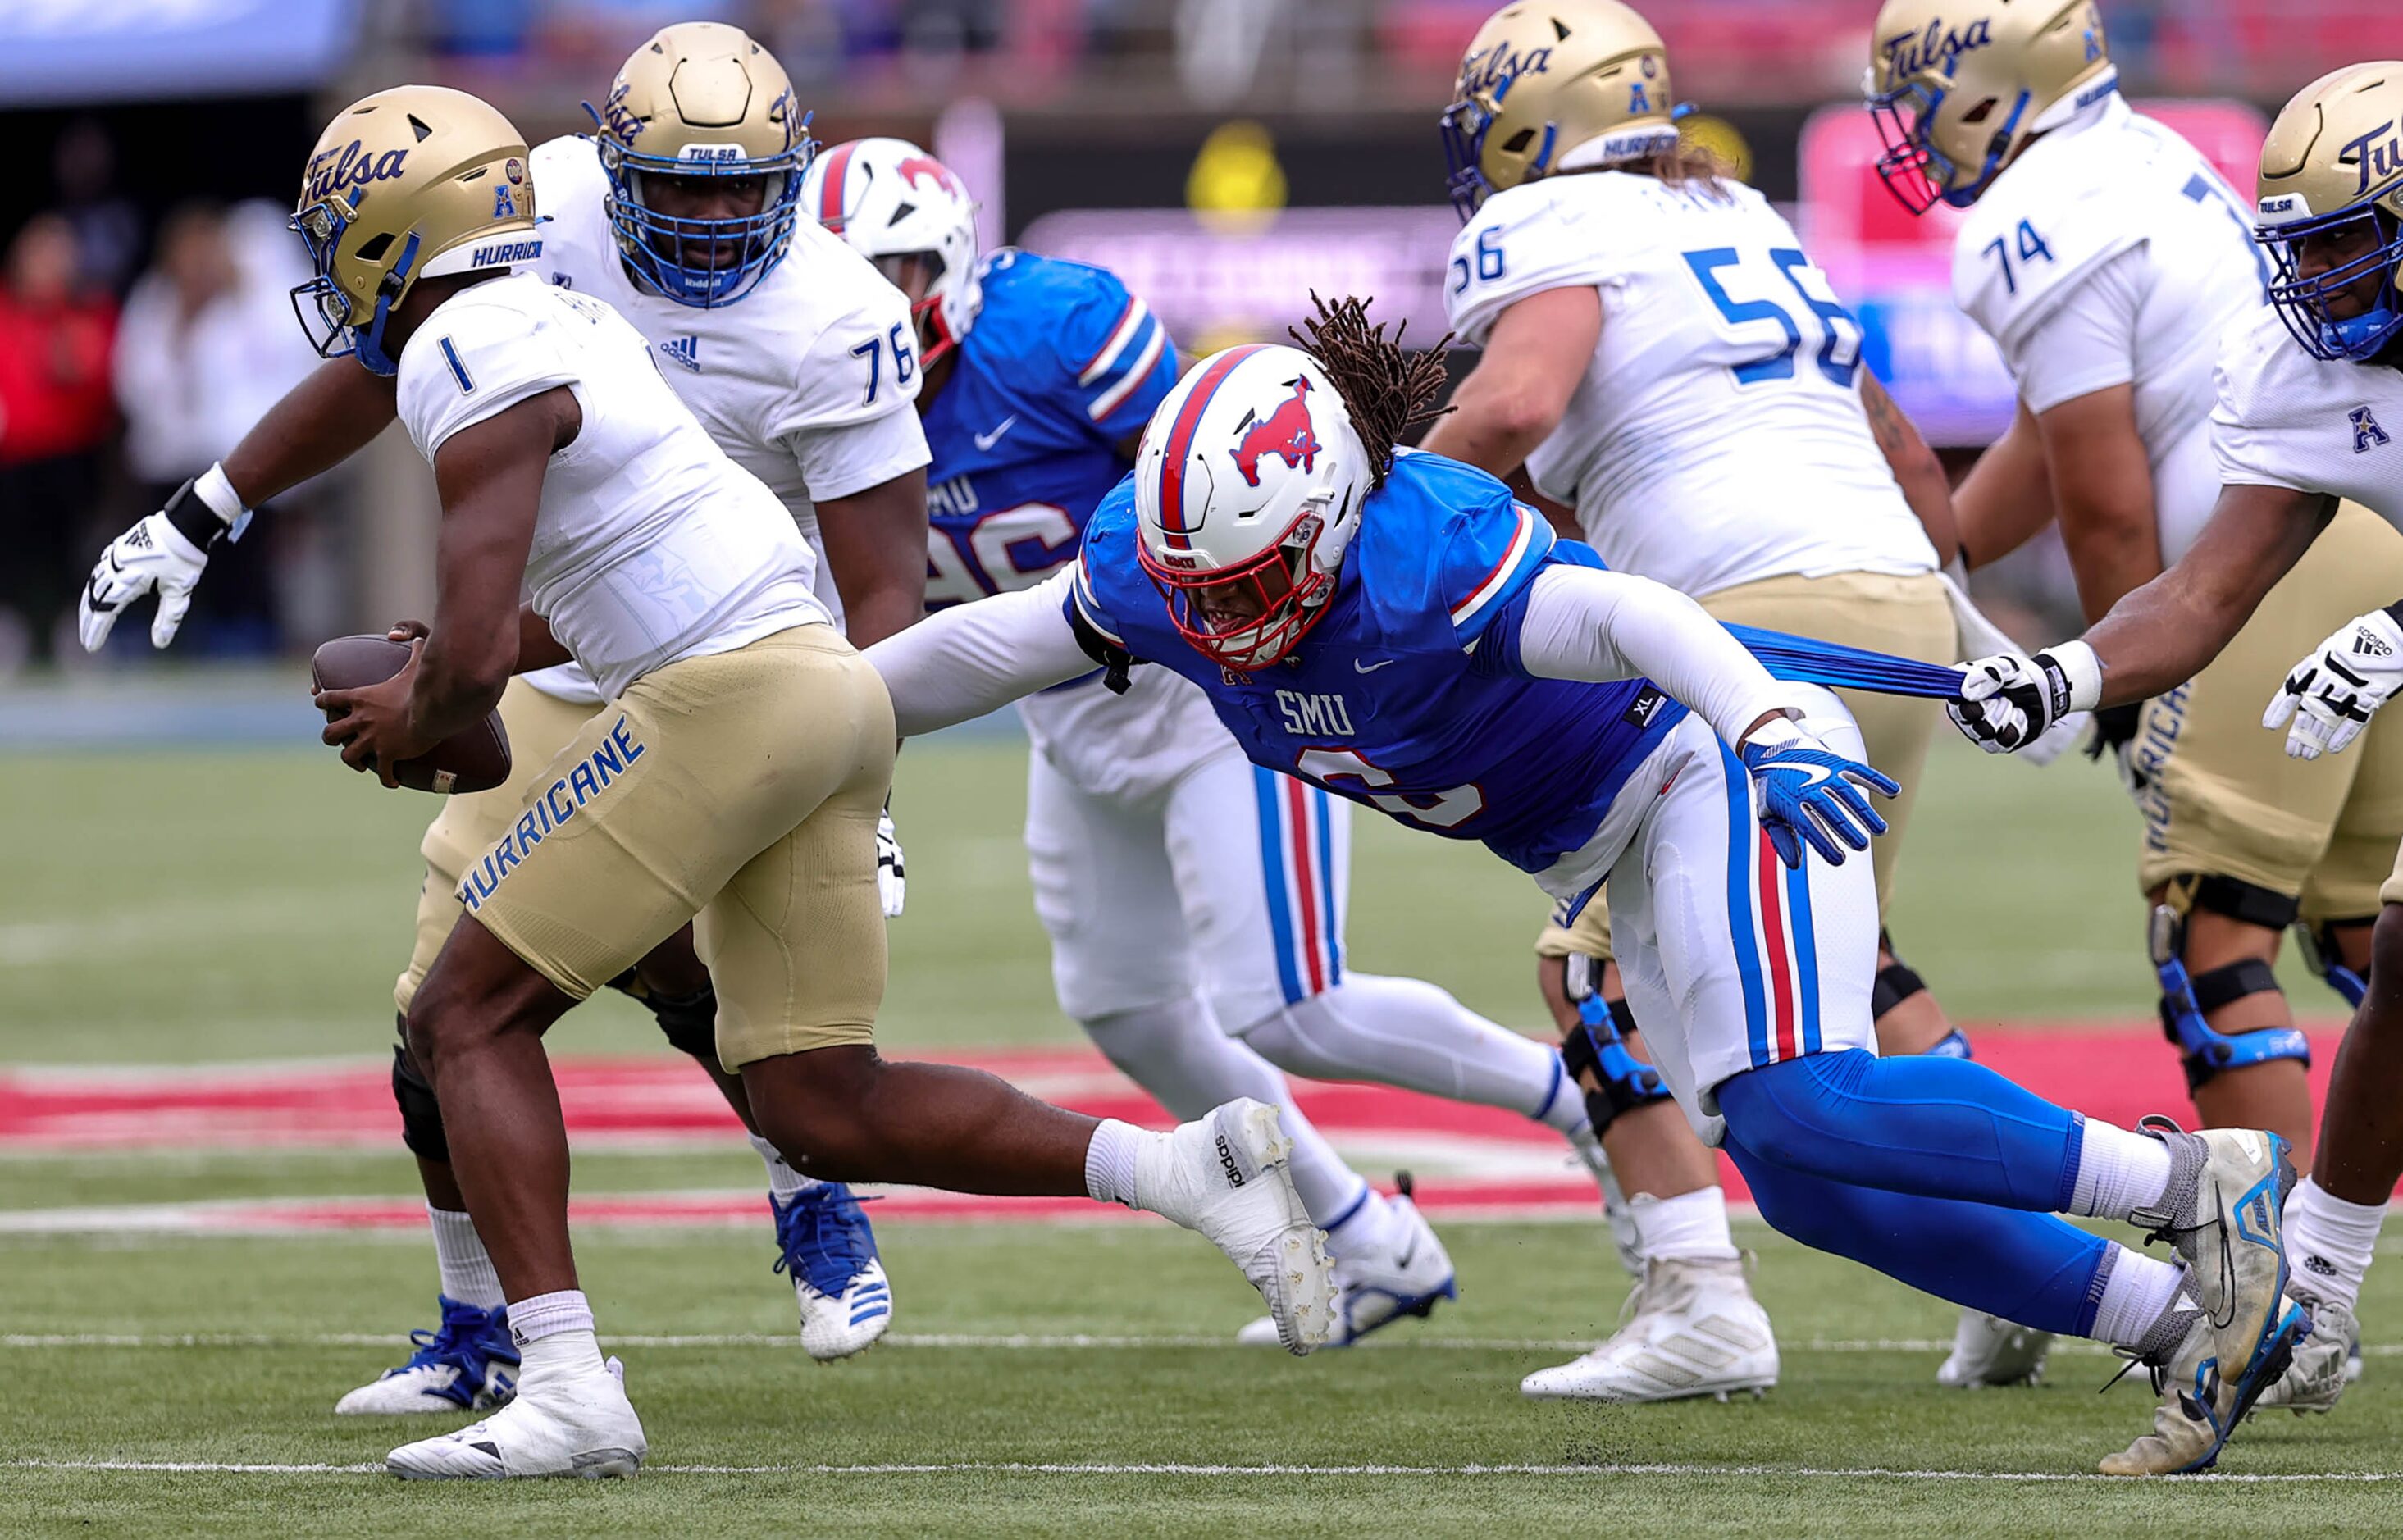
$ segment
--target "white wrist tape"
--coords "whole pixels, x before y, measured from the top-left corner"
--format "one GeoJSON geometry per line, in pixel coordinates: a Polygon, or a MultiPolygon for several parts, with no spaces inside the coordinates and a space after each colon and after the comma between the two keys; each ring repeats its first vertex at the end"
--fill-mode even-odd
{"type": "Polygon", "coordinates": [[[224,473],[221,463],[215,464],[194,479],[193,493],[229,527],[235,525],[248,510],[224,473]]]}

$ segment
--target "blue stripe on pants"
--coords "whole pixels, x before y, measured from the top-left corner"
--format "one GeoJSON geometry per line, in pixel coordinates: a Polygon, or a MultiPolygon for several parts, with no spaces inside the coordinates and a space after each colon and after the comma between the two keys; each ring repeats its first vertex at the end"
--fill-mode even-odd
{"type": "Polygon", "coordinates": [[[1750,784],[1749,774],[1735,755],[1721,742],[1722,771],[1726,785],[1729,831],[1728,881],[1729,930],[1742,981],[1751,1061],[1756,1069],[1771,1063],[1764,988],[1759,963],[1761,947],[1752,920],[1748,871],[1752,857],[1750,784]]]}
{"type": "Polygon", "coordinates": [[[1321,902],[1324,913],[1327,987],[1331,989],[1340,984],[1342,970],[1342,939],[1334,866],[1330,798],[1323,788],[1312,788],[1318,834],[1317,844],[1321,902]]]}
{"type": "Polygon", "coordinates": [[[1296,1004],[1307,997],[1293,943],[1291,913],[1285,886],[1284,820],[1279,776],[1265,768],[1254,766],[1262,870],[1280,979],[1285,1004],[1296,1004]]]}
{"type": "Polygon", "coordinates": [[[1785,870],[1789,923],[1793,932],[1801,1003],[1801,1020],[1799,1039],[1801,1053],[1815,1053],[1822,1050],[1816,956],[1808,874],[1811,856],[1806,846],[1804,867],[1785,870]]]}

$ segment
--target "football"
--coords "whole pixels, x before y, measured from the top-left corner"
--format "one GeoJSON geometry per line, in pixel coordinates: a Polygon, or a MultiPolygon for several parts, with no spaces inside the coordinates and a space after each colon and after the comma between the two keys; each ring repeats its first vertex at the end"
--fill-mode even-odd
{"type": "MultiPolygon", "coordinates": [[[[451,736],[426,754],[400,763],[396,775],[403,787],[439,794],[470,793],[491,790],[507,781],[512,763],[507,735],[497,710],[480,722],[451,736]]],[[[313,686],[315,690],[357,688],[389,680],[407,664],[410,648],[382,635],[359,634],[331,639],[317,648],[313,659],[313,686]]]]}

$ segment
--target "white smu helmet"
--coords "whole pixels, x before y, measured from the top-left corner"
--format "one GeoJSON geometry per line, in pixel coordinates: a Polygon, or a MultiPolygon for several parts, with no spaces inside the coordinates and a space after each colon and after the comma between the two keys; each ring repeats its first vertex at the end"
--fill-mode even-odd
{"type": "Polygon", "coordinates": [[[930,364],[964,338],[981,306],[975,216],[977,205],[959,177],[924,148],[901,138],[873,137],[843,142],[818,156],[802,184],[801,203],[828,229],[872,261],[897,284],[903,258],[924,257],[935,271],[926,295],[912,307],[920,326],[922,361],[930,364]]]}
{"type": "Polygon", "coordinates": [[[1134,470],[1140,563],[1166,598],[1175,628],[1196,649],[1227,668],[1252,672],[1285,657],[1324,613],[1375,472],[1336,386],[1311,355],[1292,346],[1254,344],[1218,352],[1195,366],[1160,403],[1145,430],[1134,470]]]}

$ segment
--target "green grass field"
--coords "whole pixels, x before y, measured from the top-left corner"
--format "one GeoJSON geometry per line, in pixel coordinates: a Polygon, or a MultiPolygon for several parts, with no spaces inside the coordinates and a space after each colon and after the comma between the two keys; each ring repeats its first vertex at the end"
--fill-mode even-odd
{"type": "MultiPolygon", "coordinates": [[[[1464,1299],[1374,1347],[1298,1362],[1219,1346],[1252,1311],[1247,1293],[1206,1246],[1152,1222],[1087,1226],[886,1224],[883,1247],[901,1304],[897,1339],[855,1362],[821,1369],[799,1354],[765,1229],[601,1230],[579,1242],[585,1279],[648,1424],[654,1461],[637,1482],[425,1490],[378,1475],[383,1450],[424,1427],[330,1417],[333,1397],[400,1356],[399,1332],[427,1316],[431,1260],[419,1237],[0,1239],[0,1534],[496,1534],[1477,1533],[1566,1531],[1925,1535],[2196,1529],[2270,1533],[2389,1530],[2403,1422],[2394,1266],[2370,1279],[2371,1375],[2333,1419],[2261,1421],[2229,1454],[2221,1481],[2116,1485],[2079,1477],[2146,1420],[2141,1380],[2092,1395],[2116,1365],[2101,1353],[2063,1353],[2046,1389],[1961,1395],[1931,1382],[1950,1309],[1743,1224],[1785,1353],[1785,1381],[1763,1402],[1616,1409],[1527,1404],[1515,1380],[1611,1328],[1625,1287],[1595,1225],[1451,1226],[1464,1299]]],[[[380,791],[307,753],[0,755],[8,883],[0,884],[0,1067],[373,1056],[390,1040],[389,980],[405,952],[424,799],[380,791]]],[[[2040,772],[1947,748],[1922,807],[1894,916],[1903,946],[1965,1021],[2137,1020],[2151,1007],[2127,864],[2134,823],[2106,774],[2077,761],[2040,772]]],[[[1064,1043],[1018,843],[1022,748],[986,738],[915,746],[895,801],[910,857],[910,912],[897,923],[884,1040],[896,1048],[1064,1043]]],[[[1535,1026],[1526,947],[1540,907],[1531,886],[1487,856],[1360,820],[1351,940],[1355,966],[1431,977],[1503,1020],[1535,1026]]],[[[414,1191],[403,1152],[187,1151],[0,1157],[0,1208],[414,1191]]],[[[716,1152],[580,1156],[579,1191],[749,1187],[758,1169],[740,1145],[716,1152]]],[[[647,1018],[602,1000],[557,1029],[561,1051],[652,1049],[647,1018]]]]}

